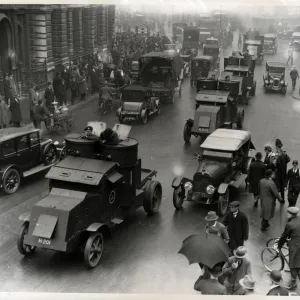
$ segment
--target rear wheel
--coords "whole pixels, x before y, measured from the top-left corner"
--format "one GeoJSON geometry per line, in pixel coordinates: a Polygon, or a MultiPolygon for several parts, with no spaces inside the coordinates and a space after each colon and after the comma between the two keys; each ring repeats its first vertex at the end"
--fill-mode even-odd
{"type": "Polygon", "coordinates": [[[270,272],[274,270],[281,271],[283,270],[284,266],[284,260],[283,258],[278,251],[273,248],[265,247],[267,248],[264,248],[261,254],[261,260],[265,268],[270,272]]]}
{"type": "Polygon", "coordinates": [[[227,189],[225,193],[223,195],[219,195],[218,201],[217,204],[217,214],[220,216],[224,216],[226,213],[228,208],[229,202],[229,190],[227,189]]]}
{"type": "Polygon", "coordinates": [[[183,136],[185,143],[189,143],[191,138],[191,129],[192,129],[190,125],[186,123],[184,129],[183,136]]]}
{"type": "Polygon", "coordinates": [[[20,185],[20,174],[18,170],[13,168],[12,168],[8,170],[4,174],[2,182],[3,190],[5,194],[11,194],[15,193],[18,189],[20,185]]]}
{"type": "Polygon", "coordinates": [[[57,150],[54,144],[49,144],[44,148],[43,155],[43,161],[45,166],[50,165],[54,163],[58,160],[58,155],[57,150]]]}
{"type": "Polygon", "coordinates": [[[90,268],[92,268],[96,267],[99,263],[103,253],[104,247],[104,239],[102,233],[96,232],[90,235],[86,243],[84,251],[84,261],[86,265],[90,268]]]}
{"type": "Polygon", "coordinates": [[[173,206],[177,209],[181,209],[184,201],[185,192],[183,186],[181,185],[176,188],[174,188],[173,193],[173,206]]]}
{"type": "Polygon", "coordinates": [[[162,188],[161,184],[157,181],[151,181],[150,183],[146,185],[145,190],[143,206],[146,213],[150,215],[157,213],[160,207],[162,198],[162,188]]]}
{"type": "Polygon", "coordinates": [[[27,222],[23,224],[21,228],[21,232],[19,237],[17,241],[17,244],[18,250],[21,254],[25,256],[29,256],[33,255],[37,247],[24,244],[24,236],[28,233],[29,223],[27,222]]]}

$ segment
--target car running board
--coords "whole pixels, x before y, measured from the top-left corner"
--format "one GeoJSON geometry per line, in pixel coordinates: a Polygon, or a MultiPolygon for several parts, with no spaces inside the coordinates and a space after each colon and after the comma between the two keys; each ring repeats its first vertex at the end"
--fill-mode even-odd
{"type": "Polygon", "coordinates": [[[39,165],[35,167],[30,169],[31,170],[26,171],[23,173],[23,177],[28,177],[34,174],[48,169],[52,167],[55,164],[51,164],[46,166],[44,165],[39,165]]]}
{"type": "Polygon", "coordinates": [[[245,182],[246,179],[248,175],[246,174],[242,174],[236,179],[238,180],[235,180],[231,181],[229,185],[235,187],[235,188],[239,188],[242,183],[245,182]]]}
{"type": "Polygon", "coordinates": [[[124,220],[116,218],[115,218],[111,220],[111,223],[118,225],[122,223],[124,220]]]}

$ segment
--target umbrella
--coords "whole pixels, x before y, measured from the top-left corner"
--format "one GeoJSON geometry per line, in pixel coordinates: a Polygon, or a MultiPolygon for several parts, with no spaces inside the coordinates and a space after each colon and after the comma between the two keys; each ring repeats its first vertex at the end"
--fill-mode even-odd
{"type": "Polygon", "coordinates": [[[229,258],[230,250],[228,246],[219,236],[210,234],[208,235],[202,234],[204,235],[193,235],[185,239],[179,252],[177,253],[183,254],[188,260],[190,264],[197,263],[201,263],[211,268],[218,263],[225,262],[229,258]]]}

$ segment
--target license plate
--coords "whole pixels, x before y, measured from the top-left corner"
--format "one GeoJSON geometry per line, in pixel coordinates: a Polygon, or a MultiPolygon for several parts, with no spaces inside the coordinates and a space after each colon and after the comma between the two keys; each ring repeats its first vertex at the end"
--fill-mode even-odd
{"type": "Polygon", "coordinates": [[[46,245],[51,245],[51,240],[39,238],[38,241],[39,244],[46,245]]]}
{"type": "Polygon", "coordinates": [[[199,131],[204,132],[208,132],[208,128],[203,128],[199,127],[199,131]]]}

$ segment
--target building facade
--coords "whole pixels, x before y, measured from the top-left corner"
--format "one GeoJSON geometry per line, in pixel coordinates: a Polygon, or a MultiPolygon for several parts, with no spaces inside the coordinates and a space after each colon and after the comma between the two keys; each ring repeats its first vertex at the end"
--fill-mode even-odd
{"type": "Polygon", "coordinates": [[[3,82],[3,77],[6,72],[12,72],[18,84],[20,93],[28,91],[29,86],[34,83],[41,87],[45,86],[48,81],[52,81],[55,71],[64,64],[81,59],[85,59],[90,55],[98,52],[103,55],[110,49],[115,29],[115,5],[89,5],[85,6],[73,5],[0,5],[0,82],[3,82]]]}

